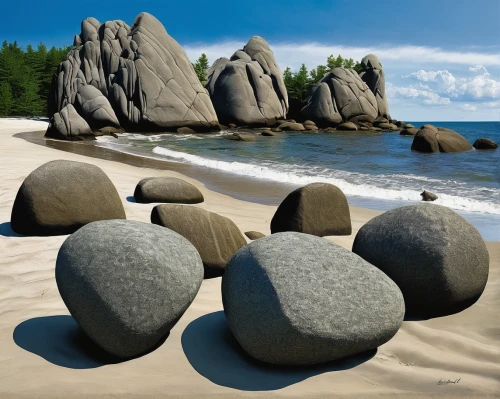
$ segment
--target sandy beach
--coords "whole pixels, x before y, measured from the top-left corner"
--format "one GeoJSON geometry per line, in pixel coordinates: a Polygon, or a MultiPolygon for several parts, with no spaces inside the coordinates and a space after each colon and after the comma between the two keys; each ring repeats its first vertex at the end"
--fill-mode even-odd
{"type": "MultiPolygon", "coordinates": [[[[128,219],[148,222],[153,204],[138,204],[129,200],[138,181],[150,176],[175,176],[189,181],[202,191],[206,201],[196,206],[230,217],[242,231],[254,230],[269,234],[269,225],[276,207],[243,201],[208,189],[200,182],[174,171],[145,168],[115,161],[88,157],[28,142],[14,134],[46,129],[46,122],[0,118],[0,398],[145,397],[202,398],[266,397],[402,397],[406,398],[451,397],[500,397],[500,242],[487,242],[490,255],[490,272],[487,287],[478,302],[461,313],[433,319],[405,321],[395,337],[376,351],[341,362],[308,369],[279,369],[266,367],[248,360],[235,345],[223,317],[219,278],[204,281],[196,299],[171,332],[164,344],[156,350],[142,357],[116,364],[109,364],[86,349],[85,341],[59,295],[54,277],[54,265],[59,248],[67,236],[45,237],[20,237],[10,229],[10,214],[17,191],[26,176],[37,167],[49,161],[61,159],[92,163],[102,168],[116,186],[125,208],[128,219]]],[[[327,238],[349,249],[359,228],[380,212],[351,206],[353,235],[327,238]]]]}

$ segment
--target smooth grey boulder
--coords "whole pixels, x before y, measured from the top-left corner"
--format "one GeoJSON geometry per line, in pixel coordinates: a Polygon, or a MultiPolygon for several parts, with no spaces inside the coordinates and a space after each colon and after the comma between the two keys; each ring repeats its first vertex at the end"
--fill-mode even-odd
{"type": "Polygon", "coordinates": [[[305,234],[287,232],[261,238],[240,249],[229,262],[222,280],[222,295],[224,310],[230,329],[245,352],[257,360],[278,365],[312,365],[331,361],[376,348],[391,339],[401,326],[404,315],[403,296],[395,283],[379,270],[348,250],[321,238],[305,234]]]}
{"type": "Polygon", "coordinates": [[[339,188],[334,185],[326,183],[312,183],[299,188],[290,193],[281,203],[275,213],[271,221],[271,234],[287,231],[293,231],[310,234],[318,236],[339,235],[350,235],[352,231],[349,206],[346,198],[344,194],[339,188]]]}
{"type": "Polygon", "coordinates": [[[372,219],[359,230],[353,245],[353,251],[367,261],[380,269],[396,282],[405,297],[407,315],[429,316],[450,314],[468,307],[478,299],[484,290],[488,278],[489,266],[489,254],[483,239],[478,231],[460,215],[446,207],[432,204],[420,204],[390,210],[372,219]]]}
{"type": "Polygon", "coordinates": [[[331,126],[335,126],[344,121],[345,122],[355,117],[366,116],[371,119],[375,119],[378,115],[378,108],[377,101],[373,93],[353,69],[335,68],[326,75],[312,88],[305,107],[302,108],[302,114],[307,118],[313,121],[320,127],[331,126]]]}
{"type": "Polygon", "coordinates": [[[199,252],[202,259],[205,271],[204,278],[220,277],[224,272],[227,263],[232,256],[243,246],[247,243],[241,232],[235,224],[230,219],[212,212],[199,208],[190,206],[169,204],[165,204],[154,207],[151,214],[151,222],[172,230],[180,234],[189,240],[199,252]]]}
{"type": "Polygon", "coordinates": [[[71,314],[86,334],[103,349],[113,355],[123,358],[136,357],[152,350],[161,343],[195,298],[203,279],[203,268],[199,254],[190,242],[175,232],[152,224],[133,221],[112,220],[88,224],[68,238],[59,250],[55,271],[57,285],[62,298],[71,314]]]}
{"type": "Polygon", "coordinates": [[[134,192],[135,201],[139,203],[153,203],[157,202],[168,203],[175,203],[194,204],[203,202],[204,198],[201,192],[193,185],[181,179],[172,177],[154,177],[142,179],[137,185],[134,192]]]}
{"type": "MultiPolygon", "coordinates": [[[[66,60],[60,64],[53,78],[48,98],[48,114],[51,119],[69,104],[74,105],[75,109],[93,131],[106,127],[123,128],[129,131],[157,131],[174,130],[180,127],[190,127],[198,131],[219,130],[217,117],[208,94],[200,82],[189,59],[182,48],[166,31],[162,24],[151,14],[141,13],[136,18],[132,27],[120,20],[108,21],[101,25],[95,18],[88,18],[82,22],[80,35],[75,36],[75,47],[69,52],[66,60]]],[[[47,136],[54,137],[55,129],[48,129],[47,136]]],[[[67,137],[77,136],[77,132],[71,130],[67,137]]]]}
{"type": "Polygon", "coordinates": [[[494,149],[498,148],[498,144],[492,140],[487,138],[479,138],[474,142],[473,147],[478,150],[487,150],[494,149]]]}
{"type": "Polygon", "coordinates": [[[384,70],[377,56],[373,54],[369,54],[362,59],[361,64],[362,70],[359,74],[361,78],[368,86],[375,96],[377,103],[378,111],[378,115],[385,118],[390,121],[391,119],[388,107],[386,91],[385,90],[385,75],[384,70]]]}
{"type": "Polygon", "coordinates": [[[273,54],[268,44],[262,37],[253,36],[242,50],[236,51],[230,59],[220,58],[212,65],[207,74],[207,89],[220,122],[226,125],[230,123],[255,126],[262,125],[272,125],[279,119],[285,119],[288,111],[288,96],[281,72],[277,64],[273,54]]]}
{"type": "Polygon", "coordinates": [[[12,209],[11,222],[12,229],[19,234],[31,236],[44,236],[70,234],[74,232],[84,225],[94,221],[126,218],[124,207],[115,187],[109,178],[99,167],[86,163],[62,160],[57,160],[46,163],[29,174],[25,179],[18,192],[12,209]]]}
{"type": "Polygon", "coordinates": [[[411,148],[411,150],[425,153],[438,152],[443,152],[447,153],[452,152],[462,152],[472,150],[473,148],[466,138],[452,130],[443,128],[437,128],[432,125],[424,125],[414,137],[411,148]]]}
{"type": "Polygon", "coordinates": [[[80,139],[86,137],[94,137],[94,133],[86,121],[77,112],[72,104],[68,104],[59,112],[55,113],[49,124],[47,131],[47,136],[59,139],[74,140],[80,139]]]}

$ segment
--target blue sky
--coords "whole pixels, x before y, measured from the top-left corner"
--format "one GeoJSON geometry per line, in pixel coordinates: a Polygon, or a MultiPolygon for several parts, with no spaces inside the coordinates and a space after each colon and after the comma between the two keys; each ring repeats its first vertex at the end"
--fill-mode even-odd
{"type": "Polygon", "coordinates": [[[309,68],[325,62],[327,56],[332,53],[358,59],[370,52],[377,54],[385,68],[391,114],[396,118],[410,120],[500,120],[500,0],[388,0],[370,1],[360,0],[314,1],[295,0],[258,2],[241,0],[237,1],[138,1],[122,0],[115,2],[89,0],[85,2],[64,2],[48,0],[7,2],[1,6],[0,40],[17,41],[22,45],[43,43],[59,46],[71,44],[74,33],[79,33],[81,20],[91,15],[102,22],[112,19],[121,19],[131,25],[137,13],[144,11],[152,13],[164,24],[168,32],[183,45],[190,58],[196,58],[202,52],[206,52],[211,61],[222,56],[229,56],[253,35],[260,35],[269,42],[282,69],[289,66],[296,70],[303,61],[309,68]]]}

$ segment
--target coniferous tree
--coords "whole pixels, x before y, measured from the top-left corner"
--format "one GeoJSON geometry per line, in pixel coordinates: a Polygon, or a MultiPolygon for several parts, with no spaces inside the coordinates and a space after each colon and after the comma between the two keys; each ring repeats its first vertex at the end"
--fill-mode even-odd
{"type": "Polygon", "coordinates": [[[207,72],[210,67],[208,59],[205,53],[202,53],[200,57],[196,60],[193,66],[198,77],[203,86],[205,86],[207,82],[207,72]]]}

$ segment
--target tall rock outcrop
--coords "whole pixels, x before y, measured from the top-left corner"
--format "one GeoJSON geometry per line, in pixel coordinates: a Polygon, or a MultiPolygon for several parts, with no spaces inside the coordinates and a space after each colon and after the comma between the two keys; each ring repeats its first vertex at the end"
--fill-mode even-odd
{"type": "Polygon", "coordinates": [[[238,125],[269,125],[274,124],[276,120],[285,118],[288,111],[288,98],[281,72],[277,64],[273,53],[264,39],[254,35],[243,49],[236,51],[230,59],[224,58],[218,59],[208,71],[208,77],[207,88],[220,121],[224,124],[234,123],[238,125]]]}
{"type": "Polygon", "coordinates": [[[94,18],[88,18],[82,22],[81,34],[75,36],[74,47],[69,53],[66,60],[60,64],[57,73],[54,77],[49,95],[49,116],[51,120],[47,133],[51,137],[73,139],[81,135],[104,128],[123,128],[128,131],[163,131],[188,126],[201,131],[213,129],[218,125],[217,117],[209,97],[199,80],[186,54],[181,47],[166,31],[162,24],[153,16],[147,13],[141,13],[136,18],[132,28],[122,21],[109,21],[101,24],[94,18]]]}
{"type": "Polygon", "coordinates": [[[378,109],[378,116],[391,120],[389,112],[385,88],[385,74],[382,66],[377,56],[372,54],[369,54],[362,59],[361,64],[363,71],[360,72],[360,76],[374,94],[377,101],[378,109]]]}
{"type": "Polygon", "coordinates": [[[302,110],[303,115],[308,119],[312,120],[320,126],[334,126],[357,117],[358,121],[365,120],[373,122],[378,115],[378,106],[375,96],[366,84],[354,70],[339,67],[333,69],[318,82],[312,89],[306,105],[302,110]]]}

